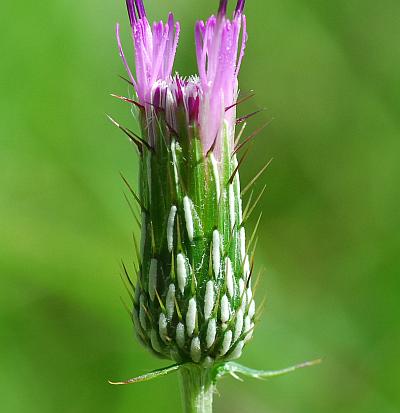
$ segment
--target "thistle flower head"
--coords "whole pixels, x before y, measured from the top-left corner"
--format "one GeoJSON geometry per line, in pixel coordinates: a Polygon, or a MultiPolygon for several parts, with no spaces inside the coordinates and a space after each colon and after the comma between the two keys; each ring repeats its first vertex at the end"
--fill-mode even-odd
{"type": "Polygon", "coordinates": [[[196,23],[195,36],[198,75],[187,77],[171,75],[180,32],[179,24],[170,13],[167,23],[159,22],[149,26],[142,0],[126,0],[134,42],[136,75],[132,74],[122,49],[117,25],[117,38],[121,56],[137,96],[138,116],[142,133],[141,138],[123,129],[140,148],[139,202],[142,214],[142,231],[137,284],[134,297],[133,318],[138,335],[144,344],[159,356],[181,361],[206,362],[240,357],[244,345],[251,337],[254,326],[255,306],[251,286],[252,267],[246,244],[239,175],[234,143],[238,86],[238,75],[246,43],[246,20],[243,14],[244,0],[238,0],[232,19],[227,18],[227,0],[221,0],[217,15],[196,23]]]}

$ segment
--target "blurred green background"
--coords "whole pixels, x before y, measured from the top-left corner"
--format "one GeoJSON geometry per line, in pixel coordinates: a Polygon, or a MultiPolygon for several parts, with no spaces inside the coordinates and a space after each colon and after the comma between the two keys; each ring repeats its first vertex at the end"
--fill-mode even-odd
{"type": "MultiPolygon", "coordinates": [[[[249,41],[240,79],[242,92],[254,89],[257,97],[240,107],[241,115],[263,106],[268,109],[250,123],[249,133],[271,117],[275,121],[258,137],[250,160],[242,170],[242,181],[247,182],[270,157],[275,159],[262,180],[269,188],[260,208],[264,211],[256,265],[268,269],[259,288],[259,302],[266,293],[267,305],[252,342],[241,361],[258,368],[279,368],[314,357],[326,357],[322,365],[267,382],[222,380],[215,403],[215,412],[326,413],[391,413],[400,411],[399,253],[400,243],[399,185],[400,117],[400,1],[249,0],[247,6],[249,41]]],[[[118,275],[121,257],[128,261],[133,257],[131,231],[135,227],[125,202],[119,170],[135,183],[138,157],[123,135],[106,120],[106,112],[134,128],[128,106],[109,97],[109,92],[127,94],[127,85],[116,76],[124,73],[117,51],[114,33],[115,22],[121,21],[125,48],[130,54],[128,23],[123,0],[70,2],[44,0],[40,2],[5,2],[1,11],[0,118],[0,279],[0,378],[1,412],[180,412],[177,377],[172,375],[150,383],[116,388],[105,383],[107,378],[126,378],[169,364],[155,359],[137,344],[119,296],[126,296],[118,275]]],[[[146,1],[150,19],[161,19],[172,8],[184,26],[175,67],[182,75],[196,72],[193,43],[194,19],[205,18],[217,9],[217,1],[146,1]]]]}

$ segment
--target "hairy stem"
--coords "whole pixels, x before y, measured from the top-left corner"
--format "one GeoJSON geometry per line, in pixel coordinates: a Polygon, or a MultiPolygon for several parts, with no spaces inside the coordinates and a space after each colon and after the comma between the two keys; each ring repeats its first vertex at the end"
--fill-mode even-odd
{"type": "Polygon", "coordinates": [[[215,387],[211,379],[211,372],[209,368],[200,365],[190,364],[192,365],[182,366],[179,371],[180,377],[181,389],[184,413],[212,413],[212,407],[214,387],[215,387]]]}

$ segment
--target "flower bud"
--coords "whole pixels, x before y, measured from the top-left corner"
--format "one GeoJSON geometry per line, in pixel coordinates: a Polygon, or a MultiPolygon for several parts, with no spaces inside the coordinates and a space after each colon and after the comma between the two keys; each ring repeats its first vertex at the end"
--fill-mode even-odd
{"type": "Polygon", "coordinates": [[[142,228],[139,270],[134,299],[133,316],[136,331],[143,344],[159,356],[179,361],[200,363],[239,358],[246,342],[251,338],[254,326],[255,304],[251,288],[251,267],[246,245],[238,164],[235,151],[236,104],[238,91],[237,77],[247,38],[243,8],[244,2],[239,0],[231,21],[226,16],[226,1],[222,1],[217,17],[212,16],[205,22],[197,22],[195,33],[199,76],[184,78],[171,73],[179,35],[179,25],[170,13],[167,23],[156,23],[151,27],[148,23],[142,1],[127,0],[135,48],[136,77],[133,76],[126,62],[119,39],[120,53],[138,97],[137,110],[142,136],[138,141],[140,152],[139,196],[142,213],[142,228]]]}

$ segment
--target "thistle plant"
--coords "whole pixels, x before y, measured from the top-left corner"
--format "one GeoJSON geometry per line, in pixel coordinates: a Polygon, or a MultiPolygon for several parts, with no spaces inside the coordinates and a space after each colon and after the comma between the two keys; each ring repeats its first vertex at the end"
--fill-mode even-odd
{"type": "Polygon", "coordinates": [[[138,149],[140,161],[139,194],[132,192],[139,206],[141,215],[141,240],[138,249],[137,281],[134,285],[126,271],[132,291],[131,315],[138,338],[143,345],[158,357],[173,360],[174,365],[117,384],[123,384],[146,380],[176,371],[180,372],[185,412],[211,412],[213,392],[217,379],[226,373],[237,377],[238,373],[255,377],[270,377],[307,364],[276,372],[259,371],[246,368],[232,361],[240,357],[244,348],[252,337],[256,321],[256,306],[252,289],[254,233],[246,243],[245,221],[255,206],[250,201],[247,208],[242,207],[242,192],[240,183],[238,153],[250,139],[239,141],[235,133],[236,124],[245,122],[246,117],[236,119],[236,108],[238,104],[238,76],[247,40],[244,0],[238,0],[231,20],[227,13],[227,0],[221,0],[217,15],[195,24],[195,39],[198,75],[183,77],[172,72],[180,31],[179,24],[170,12],[166,23],[160,22],[149,25],[142,0],[126,0],[133,40],[136,74],[132,72],[123,50],[117,24],[117,37],[119,52],[134,92],[134,98],[117,96],[130,104],[141,131],[141,136],[113,121],[116,125],[125,132],[138,149]]]}

